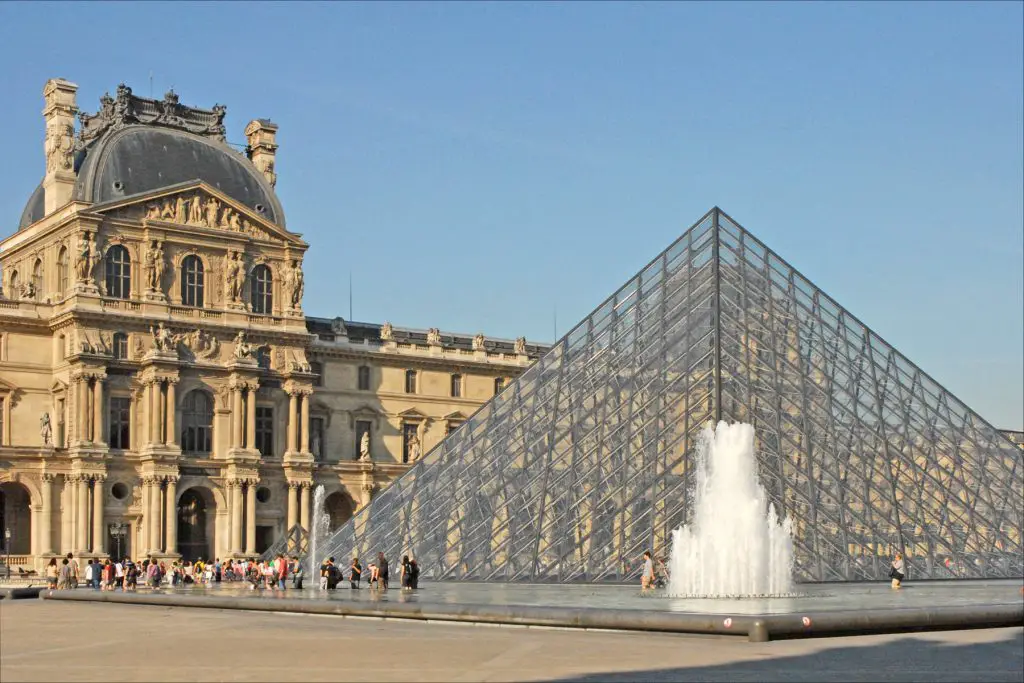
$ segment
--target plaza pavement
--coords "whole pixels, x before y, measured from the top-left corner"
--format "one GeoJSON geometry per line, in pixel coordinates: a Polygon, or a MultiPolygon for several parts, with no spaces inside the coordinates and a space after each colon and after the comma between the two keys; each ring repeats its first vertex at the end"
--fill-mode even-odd
{"type": "Polygon", "coordinates": [[[1024,681],[1024,629],[1018,628],[799,640],[755,644],[739,639],[653,634],[596,632],[426,623],[219,610],[34,600],[0,601],[0,681],[243,681],[513,681],[520,680],[601,681],[664,681],[687,680],[736,681],[1024,681]]]}

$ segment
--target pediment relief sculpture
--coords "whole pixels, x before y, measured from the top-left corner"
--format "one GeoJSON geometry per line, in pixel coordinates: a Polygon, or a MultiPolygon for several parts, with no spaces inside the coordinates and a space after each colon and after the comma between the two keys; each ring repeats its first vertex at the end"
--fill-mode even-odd
{"type": "Polygon", "coordinates": [[[109,214],[114,217],[132,220],[162,221],[184,226],[198,227],[233,232],[247,235],[254,239],[281,244],[287,242],[284,238],[263,226],[255,216],[250,216],[246,210],[230,204],[222,198],[213,195],[200,189],[192,189],[174,195],[161,197],[114,209],[109,214]]]}
{"type": "Polygon", "coordinates": [[[220,343],[216,336],[198,328],[191,331],[174,335],[174,342],[184,349],[186,357],[191,360],[209,360],[217,358],[220,350],[220,343]]]}

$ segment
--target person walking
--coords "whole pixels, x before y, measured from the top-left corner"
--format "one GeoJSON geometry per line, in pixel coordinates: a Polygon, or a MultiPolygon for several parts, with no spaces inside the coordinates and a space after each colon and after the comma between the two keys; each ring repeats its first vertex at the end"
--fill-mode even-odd
{"type": "Polygon", "coordinates": [[[45,575],[49,589],[51,593],[58,587],[58,577],[60,571],[58,567],[56,558],[51,558],[45,569],[45,575]]]}
{"type": "Polygon", "coordinates": [[[412,589],[411,581],[412,571],[409,556],[403,554],[400,567],[400,586],[402,591],[408,591],[412,589]]]}
{"type": "Polygon", "coordinates": [[[378,573],[380,581],[381,589],[386,591],[388,589],[389,571],[388,562],[383,552],[379,552],[377,565],[378,569],[378,573]]]}
{"type": "Polygon", "coordinates": [[[64,558],[60,567],[57,584],[57,590],[66,590],[72,588],[72,570],[69,558],[64,558]]]}
{"type": "Polygon", "coordinates": [[[78,560],[74,558],[73,553],[69,552],[66,557],[70,568],[70,579],[69,588],[77,588],[81,577],[81,572],[78,560]]]}
{"type": "Polygon", "coordinates": [[[350,566],[350,589],[359,589],[362,571],[362,568],[357,557],[354,557],[350,566]]]}
{"type": "Polygon", "coordinates": [[[410,562],[410,588],[414,590],[418,589],[419,568],[418,564],[415,559],[411,559],[410,562]]]}
{"type": "Polygon", "coordinates": [[[905,576],[905,567],[902,554],[897,552],[894,559],[891,564],[890,576],[891,580],[891,587],[894,589],[899,589],[905,576]]]}
{"type": "Polygon", "coordinates": [[[655,583],[655,575],[651,551],[645,551],[643,555],[643,567],[641,579],[642,594],[654,589],[655,583]]]}
{"type": "Polygon", "coordinates": [[[275,568],[277,572],[277,588],[282,591],[286,590],[286,580],[289,568],[287,560],[283,554],[278,554],[276,562],[277,563],[275,568]]]}

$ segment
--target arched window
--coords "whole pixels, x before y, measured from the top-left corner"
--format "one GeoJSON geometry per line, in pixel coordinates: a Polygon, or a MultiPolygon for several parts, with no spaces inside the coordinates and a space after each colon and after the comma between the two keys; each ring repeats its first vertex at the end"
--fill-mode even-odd
{"type": "Polygon", "coordinates": [[[20,298],[20,280],[18,270],[12,270],[11,272],[9,284],[10,292],[7,294],[8,298],[20,298]]]}
{"type": "Polygon", "coordinates": [[[105,276],[106,292],[107,296],[127,300],[130,296],[130,256],[128,251],[123,245],[114,245],[106,252],[105,276]]]}
{"type": "Polygon", "coordinates": [[[272,310],[272,275],[270,269],[265,264],[261,264],[252,269],[250,281],[250,301],[253,313],[261,314],[271,314],[272,310]]]}
{"type": "Polygon", "coordinates": [[[181,290],[182,304],[188,306],[202,307],[204,303],[204,267],[200,258],[195,255],[189,255],[183,260],[181,268],[181,290]]]}
{"type": "Polygon", "coordinates": [[[57,273],[58,277],[57,284],[57,290],[58,297],[62,298],[65,296],[69,286],[69,257],[67,247],[61,247],[58,254],[57,265],[57,273]]]}
{"type": "Polygon", "coordinates": [[[41,299],[43,292],[44,279],[43,268],[43,264],[41,259],[37,259],[34,264],[32,279],[35,297],[41,299]]]}
{"type": "Polygon", "coordinates": [[[207,391],[196,389],[187,394],[182,404],[181,425],[181,448],[188,453],[203,454],[212,452],[213,399],[207,391]]]}

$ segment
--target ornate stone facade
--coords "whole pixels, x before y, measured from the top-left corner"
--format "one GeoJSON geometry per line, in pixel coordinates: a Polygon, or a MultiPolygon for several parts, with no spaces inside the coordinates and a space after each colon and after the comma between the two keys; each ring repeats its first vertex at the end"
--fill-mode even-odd
{"type": "Polygon", "coordinates": [[[286,228],[274,192],[277,125],[260,118],[246,126],[249,148],[243,157],[224,143],[223,106],[207,110],[185,107],[172,92],[161,101],[138,98],[122,85],[114,98],[103,96],[97,115],[81,114],[77,139],[72,139],[77,85],[54,79],[44,90],[45,173],[40,218],[31,221],[33,197],[18,230],[0,242],[0,513],[0,529],[12,528],[11,563],[37,570],[53,554],[211,557],[252,556],[297,527],[308,528],[313,486],[324,485],[333,526],[337,526],[454,429],[544,351],[544,347],[517,341],[305,316],[302,305],[306,283],[301,263],[309,245],[286,228]],[[126,188],[100,152],[119,135],[145,137],[155,131],[196,147],[196,158],[224,155],[196,168],[167,169],[190,181],[126,188]],[[68,162],[73,150],[86,157],[78,169],[68,162]]]}

